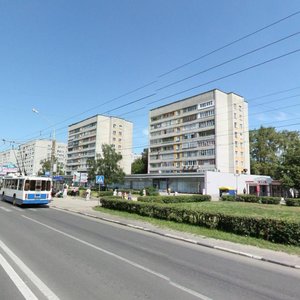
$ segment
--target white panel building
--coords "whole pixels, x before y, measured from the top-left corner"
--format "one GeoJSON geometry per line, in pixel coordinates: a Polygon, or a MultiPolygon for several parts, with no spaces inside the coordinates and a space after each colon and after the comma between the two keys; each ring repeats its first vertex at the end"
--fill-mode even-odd
{"type": "MultiPolygon", "coordinates": [[[[37,175],[40,170],[41,172],[42,166],[41,161],[46,160],[51,160],[51,157],[53,141],[51,140],[35,140],[23,144],[19,146],[13,150],[7,150],[0,153],[0,165],[10,163],[17,165],[23,173],[25,171],[29,175],[37,175]]],[[[55,149],[53,153],[55,158],[62,166],[66,166],[67,144],[59,142],[55,142],[55,149]]]]}
{"type": "Polygon", "coordinates": [[[219,90],[214,90],[178,101],[150,110],[149,131],[150,147],[149,151],[148,168],[148,173],[153,174],[188,173],[205,173],[205,171],[215,171],[240,174],[243,173],[250,173],[249,142],[248,123],[248,104],[243,97],[233,93],[225,93],[219,90]]]}
{"type": "Polygon", "coordinates": [[[67,175],[72,175],[77,172],[86,172],[88,167],[87,163],[89,159],[95,159],[98,154],[102,154],[102,145],[107,144],[114,145],[116,152],[121,154],[123,158],[120,163],[120,166],[126,174],[131,174],[132,152],[132,145],[133,123],[120,118],[109,116],[97,115],[68,126],[68,146],[67,169],[67,175]]]}

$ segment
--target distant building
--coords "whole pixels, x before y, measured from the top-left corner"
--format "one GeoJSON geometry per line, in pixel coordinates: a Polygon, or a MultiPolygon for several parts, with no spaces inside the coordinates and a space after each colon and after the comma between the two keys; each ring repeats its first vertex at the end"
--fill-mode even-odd
{"type": "Polygon", "coordinates": [[[153,174],[157,174],[198,173],[203,174],[207,171],[214,171],[239,174],[246,173],[250,174],[249,140],[248,125],[248,104],[243,97],[233,93],[225,93],[217,89],[194,96],[159,107],[150,110],[149,131],[150,147],[149,151],[148,168],[148,173],[153,174]]]}
{"type": "Polygon", "coordinates": [[[109,116],[97,115],[68,126],[68,144],[67,167],[67,174],[72,175],[78,172],[85,172],[89,169],[87,163],[89,159],[95,159],[98,154],[102,154],[102,145],[107,144],[114,145],[116,152],[120,153],[123,158],[120,163],[120,166],[126,174],[131,174],[132,152],[132,140],[133,124],[130,122],[120,118],[109,116]]]}
{"type": "MultiPolygon", "coordinates": [[[[38,174],[42,167],[41,161],[46,160],[51,160],[52,146],[53,145],[52,140],[33,140],[35,141],[28,142],[24,144],[20,145],[19,150],[17,153],[18,162],[21,166],[22,170],[24,168],[27,174],[38,174]]],[[[67,145],[65,143],[61,143],[56,141],[55,145],[54,156],[58,163],[60,163],[64,168],[66,164],[67,145]]]]}
{"type": "MultiPolygon", "coordinates": [[[[17,163],[23,172],[25,170],[28,175],[37,174],[41,171],[42,167],[41,161],[46,160],[51,160],[52,146],[52,140],[34,140],[21,145],[20,145],[18,150],[16,150],[17,158],[17,163]]],[[[66,164],[66,158],[67,146],[65,143],[57,142],[56,141],[55,146],[54,156],[58,163],[59,163],[64,167],[66,164]]]]}
{"type": "Polygon", "coordinates": [[[10,149],[5,151],[0,152],[0,165],[2,165],[10,163],[16,164],[17,160],[16,161],[17,150],[10,149]]]}

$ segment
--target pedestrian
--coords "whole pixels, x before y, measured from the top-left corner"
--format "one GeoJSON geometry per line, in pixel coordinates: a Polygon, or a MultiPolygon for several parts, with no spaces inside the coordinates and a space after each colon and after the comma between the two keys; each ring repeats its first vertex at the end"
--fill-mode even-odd
{"type": "Polygon", "coordinates": [[[128,200],[132,200],[132,195],[130,191],[128,194],[128,200]]]}
{"type": "Polygon", "coordinates": [[[116,188],[113,192],[113,196],[117,196],[117,191],[116,188]]]}
{"type": "Polygon", "coordinates": [[[63,192],[63,198],[66,198],[67,196],[68,189],[68,185],[66,185],[68,184],[64,185],[63,192]]]}
{"type": "Polygon", "coordinates": [[[146,191],[144,187],[143,192],[143,196],[146,196],[146,191]]]}
{"type": "Polygon", "coordinates": [[[169,196],[171,193],[171,188],[169,186],[167,190],[169,196]]]}
{"type": "Polygon", "coordinates": [[[86,191],[86,200],[90,200],[91,191],[89,187],[88,188],[86,191]]]}

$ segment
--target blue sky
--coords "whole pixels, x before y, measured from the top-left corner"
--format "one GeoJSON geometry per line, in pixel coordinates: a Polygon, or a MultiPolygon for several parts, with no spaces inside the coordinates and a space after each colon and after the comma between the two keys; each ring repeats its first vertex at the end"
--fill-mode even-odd
{"type": "Polygon", "coordinates": [[[216,88],[241,95],[249,102],[249,123],[251,129],[262,126],[273,126],[279,129],[300,130],[300,13],[290,16],[300,10],[300,0],[191,0],[187,1],[181,0],[113,0],[109,1],[91,0],[80,1],[68,0],[0,0],[0,100],[1,119],[0,134],[0,152],[11,147],[1,140],[21,142],[36,138],[48,138],[55,127],[57,141],[66,142],[68,125],[96,114],[115,115],[134,123],[134,153],[140,153],[148,144],[147,130],[149,109],[216,88]],[[289,18],[236,43],[201,59],[197,58],[288,16],[289,18]],[[205,72],[203,71],[261,47],[266,47],[205,72]],[[194,74],[192,78],[172,84],[194,74]],[[31,108],[36,108],[40,113],[35,115],[31,108]]]}

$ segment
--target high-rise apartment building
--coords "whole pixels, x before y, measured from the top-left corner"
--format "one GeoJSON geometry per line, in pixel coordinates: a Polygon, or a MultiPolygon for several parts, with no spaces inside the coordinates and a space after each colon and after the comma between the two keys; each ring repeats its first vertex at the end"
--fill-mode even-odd
{"type": "Polygon", "coordinates": [[[46,160],[51,160],[51,155],[54,154],[55,160],[64,168],[66,164],[66,160],[67,146],[65,143],[56,142],[54,151],[52,148],[54,142],[50,140],[35,140],[23,144],[15,148],[17,149],[4,151],[0,153],[0,164],[12,163],[18,166],[19,169],[29,175],[37,175],[41,171],[42,167],[41,161],[46,160]]]}
{"type": "Polygon", "coordinates": [[[131,166],[132,140],[133,124],[130,122],[120,118],[100,115],[96,115],[79,122],[69,125],[68,132],[68,146],[67,169],[67,174],[72,175],[77,172],[86,172],[88,168],[87,163],[89,159],[95,159],[98,154],[102,154],[102,145],[107,144],[114,145],[116,152],[120,153],[123,158],[120,163],[120,166],[126,174],[131,174],[131,166]]]}
{"type": "Polygon", "coordinates": [[[148,173],[187,173],[196,172],[203,173],[206,171],[216,171],[240,174],[241,173],[250,173],[249,144],[248,121],[248,104],[243,97],[233,93],[225,93],[219,90],[214,90],[191,97],[150,110],[149,132],[150,146],[148,164],[148,173]]]}

